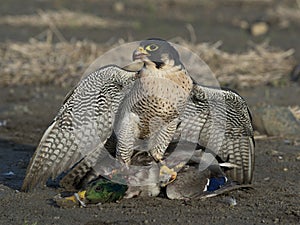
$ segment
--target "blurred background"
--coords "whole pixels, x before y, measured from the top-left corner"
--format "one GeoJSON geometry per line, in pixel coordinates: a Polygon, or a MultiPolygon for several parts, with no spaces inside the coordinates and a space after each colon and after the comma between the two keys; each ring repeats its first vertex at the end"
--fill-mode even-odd
{"type": "Polygon", "coordinates": [[[1,1],[0,16],[0,42],[17,41],[26,42],[32,37],[42,40],[44,31],[49,28],[54,32],[53,28],[57,27],[61,36],[55,34],[54,41],[87,40],[99,43],[109,43],[121,38],[127,41],[139,40],[155,36],[167,39],[171,39],[175,37],[180,37],[192,42],[210,42],[223,41],[222,49],[227,51],[238,52],[245,50],[248,46],[250,40],[256,43],[267,40],[273,45],[285,49],[294,48],[296,51],[295,55],[299,58],[300,6],[299,1],[295,0],[229,0],[225,1],[219,0],[212,1],[206,0],[167,0],[163,1],[155,0],[144,0],[140,1],[130,0],[121,1],[101,0],[27,0],[26,2],[18,0],[1,1]]]}
{"type": "MultiPolygon", "coordinates": [[[[67,86],[75,85],[79,78],[90,63],[104,52],[115,46],[125,42],[136,41],[152,37],[159,37],[186,46],[199,55],[210,66],[222,85],[234,88],[269,84],[280,85],[288,83],[290,79],[290,73],[300,58],[299,30],[300,24],[300,0],[229,0],[225,1],[193,0],[189,1],[181,0],[144,0],[140,1],[130,0],[121,1],[99,0],[29,0],[25,2],[18,0],[2,1],[0,11],[0,52],[1,60],[0,65],[2,69],[0,85],[23,84],[47,84],[52,83],[67,86]]],[[[293,80],[298,80],[299,75],[295,74],[293,80]]]]}

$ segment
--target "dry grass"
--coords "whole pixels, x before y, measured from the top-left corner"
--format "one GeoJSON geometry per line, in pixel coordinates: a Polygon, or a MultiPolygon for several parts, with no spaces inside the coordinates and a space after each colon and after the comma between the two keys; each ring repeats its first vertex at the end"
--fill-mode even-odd
{"type": "MultiPolygon", "coordinates": [[[[53,84],[65,86],[75,85],[81,77],[89,65],[98,57],[106,51],[110,49],[112,46],[99,45],[91,42],[86,42],[78,41],[73,43],[67,42],[52,43],[44,42],[40,42],[32,38],[29,43],[8,43],[0,45],[0,54],[1,76],[0,85],[31,84],[53,84]]],[[[274,49],[265,44],[254,46],[249,50],[241,54],[230,54],[219,49],[219,43],[213,44],[206,43],[196,44],[192,44],[181,40],[180,44],[191,49],[201,57],[210,67],[222,85],[233,87],[247,87],[259,85],[270,84],[276,85],[288,79],[288,76],[295,63],[293,56],[293,50],[283,51],[278,49],[274,49]]]]}
{"type": "Polygon", "coordinates": [[[246,52],[239,54],[230,54],[219,49],[219,43],[214,44],[202,43],[192,48],[209,66],[215,74],[220,83],[223,85],[231,87],[247,87],[270,84],[274,85],[278,85],[287,81],[291,70],[296,63],[293,57],[294,52],[293,48],[287,51],[283,51],[279,49],[275,49],[271,47],[266,43],[259,45],[254,45],[246,52]]]}
{"type": "Polygon", "coordinates": [[[79,78],[83,72],[96,57],[104,51],[102,47],[93,43],[81,42],[72,43],[62,42],[54,44],[43,42],[39,42],[33,39],[28,43],[12,43],[2,44],[0,48],[1,62],[0,62],[2,70],[1,75],[1,84],[11,85],[18,84],[47,84],[51,83],[65,86],[66,85],[73,85],[79,78]]]}
{"type": "Polygon", "coordinates": [[[123,26],[133,26],[137,25],[133,22],[127,21],[120,21],[106,18],[102,18],[97,16],[80,12],[76,12],[67,10],[61,10],[53,11],[49,10],[45,11],[39,9],[36,14],[28,15],[24,15],[4,16],[0,18],[0,24],[4,24],[12,26],[26,26],[43,27],[52,26],[54,25],[59,28],[64,27],[79,27],[102,28],[113,28],[123,26]]]}
{"type": "Polygon", "coordinates": [[[291,112],[296,119],[299,120],[300,123],[300,106],[294,106],[292,107],[288,107],[291,112]]]}
{"type": "Polygon", "coordinates": [[[280,22],[289,22],[300,23],[300,0],[297,0],[296,3],[297,3],[295,7],[291,8],[291,7],[286,6],[283,4],[278,5],[276,8],[269,9],[267,12],[267,15],[273,20],[277,20],[280,22]]]}

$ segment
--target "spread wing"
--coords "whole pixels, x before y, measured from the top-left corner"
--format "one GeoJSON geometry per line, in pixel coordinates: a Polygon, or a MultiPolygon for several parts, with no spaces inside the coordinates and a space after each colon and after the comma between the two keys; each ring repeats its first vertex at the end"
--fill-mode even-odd
{"type": "MultiPolygon", "coordinates": [[[[194,85],[190,99],[181,118],[181,123],[179,129],[181,132],[181,140],[197,143],[198,147],[203,150],[201,157],[209,154],[214,156],[212,160],[216,159],[220,162],[234,165],[232,169],[226,172],[230,178],[242,184],[251,183],[252,179],[254,162],[254,146],[253,131],[250,112],[244,100],[236,93],[230,90],[224,90],[194,85]]],[[[206,158],[204,165],[210,158],[206,158]]]]}
{"type": "Polygon", "coordinates": [[[45,132],[29,164],[22,188],[23,191],[30,190],[38,184],[45,184],[49,177],[55,178],[63,172],[67,172],[74,166],[77,168],[76,173],[82,173],[81,177],[99,158],[107,156],[107,151],[105,151],[104,144],[111,135],[115,114],[124,95],[133,83],[136,73],[127,71],[116,66],[111,65],[102,68],[90,74],[82,80],[79,83],[68,95],[54,120],[45,132]]]}

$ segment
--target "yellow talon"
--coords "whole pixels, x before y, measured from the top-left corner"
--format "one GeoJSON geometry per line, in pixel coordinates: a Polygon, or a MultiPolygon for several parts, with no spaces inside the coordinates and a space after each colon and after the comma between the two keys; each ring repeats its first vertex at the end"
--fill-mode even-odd
{"type": "Polygon", "coordinates": [[[160,169],[160,177],[161,177],[167,174],[168,176],[169,174],[170,178],[167,182],[162,184],[163,187],[166,186],[171,183],[175,180],[177,176],[177,172],[174,171],[174,169],[171,169],[165,165],[162,165],[160,169]]]}

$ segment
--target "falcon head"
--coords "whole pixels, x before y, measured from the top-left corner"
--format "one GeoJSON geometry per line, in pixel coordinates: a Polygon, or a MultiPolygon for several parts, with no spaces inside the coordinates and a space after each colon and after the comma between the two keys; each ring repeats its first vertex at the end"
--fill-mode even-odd
{"type": "Polygon", "coordinates": [[[146,65],[153,64],[155,64],[156,68],[161,68],[165,65],[182,65],[180,61],[179,55],[176,49],[166,41],[158,38],[153,38],[142,41],[139,46],[133,53],[133,61],[140,60],[146,65]]]}

